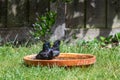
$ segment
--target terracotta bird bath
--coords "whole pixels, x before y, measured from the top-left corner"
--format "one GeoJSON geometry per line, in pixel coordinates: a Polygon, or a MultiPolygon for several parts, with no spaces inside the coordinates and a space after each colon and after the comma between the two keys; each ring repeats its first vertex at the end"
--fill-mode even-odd
{"type": "Polygon", "coordinates": [[[95,63],[96,61],[96,57],[95,56],[91,54],[87,54],[73,53],[60,53],[60,55],[59,56],[54,58],[55,59],[49,60],[45,60],[35,59],[36,54],[30,55],[28,55],[23,58],[25,63],[25,64],[35,66],[55,66],[53,65],[60,66],[70,67],[73,66],[88,66],[95,63]]]}

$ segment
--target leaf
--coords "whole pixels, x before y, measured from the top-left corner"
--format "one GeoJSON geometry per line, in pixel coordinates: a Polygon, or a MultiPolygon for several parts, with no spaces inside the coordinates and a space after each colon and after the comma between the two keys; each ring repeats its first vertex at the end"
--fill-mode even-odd
{"type": "Polygon", "coordinates": [[[100,40],[103,41],[105,41],[106,38],[102,36],[100,36],[100,40]]]}

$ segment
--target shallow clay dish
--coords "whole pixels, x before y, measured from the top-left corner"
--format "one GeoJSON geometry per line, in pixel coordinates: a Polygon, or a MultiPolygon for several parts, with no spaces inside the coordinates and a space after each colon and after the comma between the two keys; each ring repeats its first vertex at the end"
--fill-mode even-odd
{"type": "Polygon", "coordinates": [[[36,54],[30,55],[28,55],[24,57],[24,61],[27,65],[38,66],[38,65],[41,66],[52,66],[56,65],[57,66],[69,66],[67,67],[72,66],[87,66],[95,63],[96,61],[96,57],[94,55],[88,54],[82,54],[78,53],[80,54],[76,53],[59,53],[61,54],[57,57],[51,60],[45,60],[35,59],[36,54]]]}

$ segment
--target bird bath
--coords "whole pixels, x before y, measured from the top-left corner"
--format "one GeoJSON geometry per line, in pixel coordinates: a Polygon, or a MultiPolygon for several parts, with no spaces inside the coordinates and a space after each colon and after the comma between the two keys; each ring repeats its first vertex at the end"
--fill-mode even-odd
{"type": "Polygon", "coordinates": [[[64,66],[68,67],[75,66],[87,66],[95,63],[96,61],[96,57],[94,55],[90,54],[82,54],[78,53],[80,54],[76,53],[59,53],[61,54],[53,59],[49,60],[45,60],[35,59],[36,54],[28,55],[23,58],[23,59],[25,63],[25,64],[35,66],[55,66],[53,65],[60,66],[64,66]]]}

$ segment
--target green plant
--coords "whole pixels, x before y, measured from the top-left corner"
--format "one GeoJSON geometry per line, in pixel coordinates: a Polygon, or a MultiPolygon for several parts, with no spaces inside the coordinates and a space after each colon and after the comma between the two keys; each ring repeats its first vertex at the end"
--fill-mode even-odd
{"type": "Polygon", "coordinates": [[[120,42],[120,33],[116,33],[113,38],[112,41],[115,42],[120,42]]]}
{"type": "Polygon", "coordinates": [[[105,37],[101,36],[100,39],[100,44],[103,46],[107,46],[105,45],[112,44],[110,45],[115,46],[119,45],[120,39],[120,33],[116,33],[115,35],[111,35],[107,37],[105,37]]]}
{"type": "Polygon", "coordinates": [[[77,46],[82,46],[86,48],[89,48],[87,47],[92,48],[97,48],[101,46],[100,43],[100,41],[99,40],[95,38],[96,39],[90,40],[92,41],[79,40],[77,42],[77,46]]]}
{"type": "Polygon", "coordinates": [[[55,22],[56,17],[56,13],[51,11],[47,11],[49,12],[46,12],[46,14],[41,16],[38,16],[37,20],[38,19],[33,25],[34,32],[33,30],[31,33],[34,37],[36,39],[40,39],[40,37],[44,37],[48,34],[52,32],[50,32],[52,26],[55,22]]]}
{"type": "Polygon", "coordinates": [[[111,36],[105,37],[101,36],[100,38],[100,42],[102,46],[104,46],[108,44],[111,44],[112,43],[113,35],[109,35],[111,36]]]}
{"type": "Polygon", "coordinates": [[[120,33],[116,33],[115,35],[111,35],[107,37],[100,36],[100,40],[99,40],[95,38],[94,40],[88,41],[82,40],[78,40],[77,43],[78,46],[91,47],[91,48],[96,47],[104,47],[109,48],[114,47],[119,45],[120,39],[120,33]]]}

